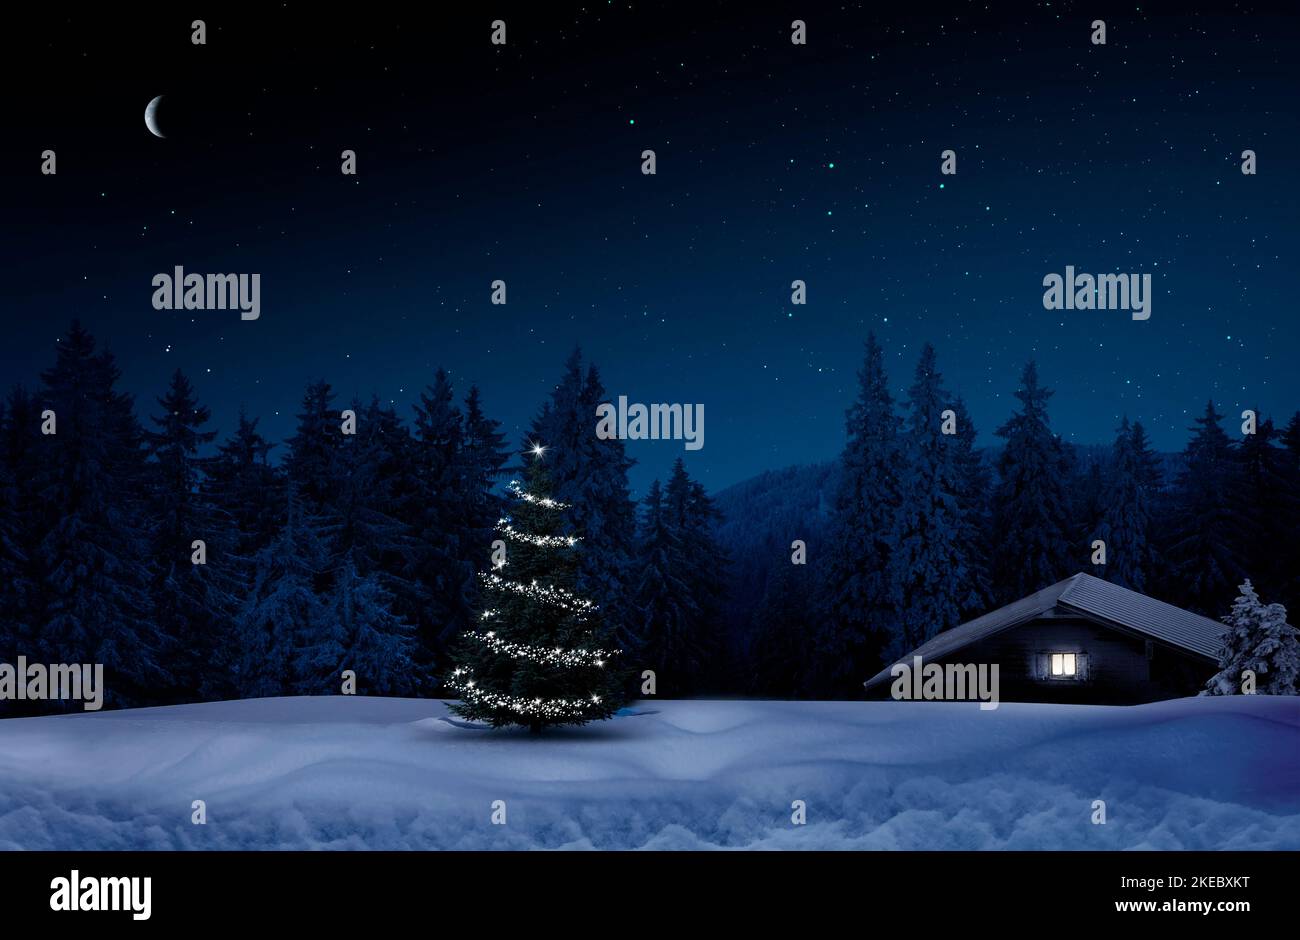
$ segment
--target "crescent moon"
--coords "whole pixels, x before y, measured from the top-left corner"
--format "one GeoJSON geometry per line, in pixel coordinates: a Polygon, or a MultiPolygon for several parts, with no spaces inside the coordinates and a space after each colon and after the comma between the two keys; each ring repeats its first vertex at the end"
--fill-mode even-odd
{"type": "Polygon", "coordinates": [[[151,133],[160,138],[165,138],[166,135],[161,132],[157,120],[157,113],[158,107],[163,98],[161,95],[152,99],[148,104],[145,111],[145,122],[148,129],[151,133]]]}

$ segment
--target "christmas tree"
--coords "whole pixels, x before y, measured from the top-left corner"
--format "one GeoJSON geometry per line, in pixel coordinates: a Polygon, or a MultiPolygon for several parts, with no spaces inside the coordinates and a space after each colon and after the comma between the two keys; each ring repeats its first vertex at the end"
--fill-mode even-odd
{"type": "Polygon", "coordinates": [[[494,531],[504,547],[497,545],[492,570],[481,573],[483,605],[475,628],[462,634],[447,685],[460,695],[460,702],[449,707],[459,716],[497,726],[522,725],[537,733],[548,725],[579,724],[611,717],[622,702],[622,682],[613,662],[619,650],[601,648],[602,630],[597,606],[574,591],[578,576],[580,537],[564,531],[564,513],[568,506],[549,497],[548,477],[540,463],[544,450],[539,444],[530,451],[534,461],[526,489],[517,482],[510,482],[511,513],[498,521],[494,531]]]}

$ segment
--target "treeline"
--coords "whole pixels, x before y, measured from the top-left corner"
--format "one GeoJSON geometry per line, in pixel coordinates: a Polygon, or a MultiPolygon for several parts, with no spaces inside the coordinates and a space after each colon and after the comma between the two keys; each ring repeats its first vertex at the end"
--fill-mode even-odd
{"type": "MultiPolygon", "coordinates": [[[[1209,403],[1175,465],[1153,451],[1141,424],[1121,421],[1112,448],[1073,448],[1050,429],[1048,391],[1028,364],[997,449],[979,450],[967,407],[946,386],[932,347],[924,347],[903,403],[895,403],[874,336],[867,343],[857,397],[846,413],[847,446],[835,467],[778,471],[728,497],[729,520],[679,460],[639,504],[631,497],[624,444],[594,434],[596,406],[607,398],[599,372],[575,351],[519,446],[542,445],[553,497],[567,504],[567,528],[583,538],[577,589],[597,603],[638,691],[652,679],[658,696],[728,693],[851,698],[885,661],[970,618],[1083,570],[1217,619],[1249,576],[1263,599],[1300,607],[1300,413],[1281,430],[1262,415],[1253,434],[1238,434],[1209,403]],[[792,564],[792,541],[805,541],[807,564],[792,564]],[[1097,541],[1105,544],[1106,564],[1093,564],[1097,541]]],[[[0,409],[0,662],[103,663],[110,705],[156,704],[253,696],[338,693],[348,669],[362,694],[443,695],[439,671],[451,643],[477,616],[479,572],[488,569],[505,482],[518,471],[499,423],[485,414],[475,387],[460,397],[440,369],[406,418],[376,400],[341,403],[325,381],[306,387],[294,435],[280,445],[266,440],[248,415],[220,442],[196,390],[179,371],[141,422],[111,356],[75,324],[36,389],[13,388],[0,409]]]]}
{"type": "MultiPolygon", "coordinates": [[[[248,415],[219,443],[197,391],[179,370],[141,423],[131,396],[119,391],[115,360],[75,323],[36,390],[15,387],[0,408],[0,662],[103,663],[109,704],[134,705],[291,694],[337,694],[349,669],[360,693],[437,695],[444,651],[477,612],[478,572],[489,567],[494,526],[504,511],[500,485],[514,469],[500,424],[484,413],[476,387],[459,400],[445,371],[439,370],[406,420],[378,401],[339,403],[327,382],[312,382],[305,391],[294,434],[279,455],[248,415]]],[[[598,372],[576,352],[531,426],[528,441],[543,443],[554,497],[567,503],[570,529],[585,538],[578,588],[601,605],[629,664],[656,671],[661,690],[691,691],[708,666],[707,624],[717,616],[720,554],[711,538],[712,502],[679,462],[665,486],[655,485],[642,516],[630,495],[623,443],[594,436],[595,405],[606,397],[598,372]]]]}
{"type": "Polygon", "coordinates": [[[1217,619],[1228,611],[1242,581],[1250,577],[1261,596],[1300,610],[1300,412],[1281,430],[1261,414],[1252,434],[1230,434],[1212,401],[1190,429],[1191,437],[1171,475],[1140,423],[1121,420],[1111,451],[1098,456],[1064,442],[1051,428],[1047,409],[1052,392],[1041,384],[1034,363],[1027,364],[1015,394],[1020,406],[996,432],[1004,443],[991,461],[974,447],[976,432],[961,398],[948,390],[929,344],[923,349],[905,401],[897,406],[890,393],[881,350],[874,337],[868,338],[857,398],[847,413],[847,444],[840,460],[833,497],[806,566],[791,565],[788,544],[774,547],[765,595],[736,654],[747,658],[748,692],[766,695],[855,698],[865,677],[940,632],[1083,571],[1217,619]]]}

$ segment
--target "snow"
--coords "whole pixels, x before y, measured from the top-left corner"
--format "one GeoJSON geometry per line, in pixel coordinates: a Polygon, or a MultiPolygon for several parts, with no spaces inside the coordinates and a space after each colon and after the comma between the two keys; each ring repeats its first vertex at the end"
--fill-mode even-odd
{"type": "Polygon", "coordinates": [[[350,848],[397,849],[649,848],[654,849],[1300,849],[1300,697],[1233,696],[1194,698],[1127,708],[1003,703],[996,711],[980,711],[975,703],[716,701],[642,701],[609,722],[533,735],[454,724],[441,701],[357,697],[280,698],[0,721],[0,849],[350,848]],[[792,800],[806,801],[808,825],[791,824],[792,800]],[[207,825],[191,824],[191,803],[206,800],[207,825]],[[494,800],[506,801],[507,824],[490,824],[494,800]],[[1106,801],[1107,824],[1091,824],[1095,799],[1106,801]]]}

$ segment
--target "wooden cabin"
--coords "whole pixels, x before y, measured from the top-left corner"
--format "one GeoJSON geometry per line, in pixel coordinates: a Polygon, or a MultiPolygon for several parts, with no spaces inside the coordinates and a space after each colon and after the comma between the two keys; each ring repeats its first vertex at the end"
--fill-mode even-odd
{"type": "MultiPolygon", "coordinates": [[[[1136,704],[1197,694],[1216,671],[1224,626],[1218,622],[1088,575],[1081,573],[940,634],[896,662],[911,664],[918,655],[925,663],[998,664],[1000,701],[1102,704],[1136,704]]],[[[889,698],[893,663],[864,683],[869,698],[889,698]]]]}

